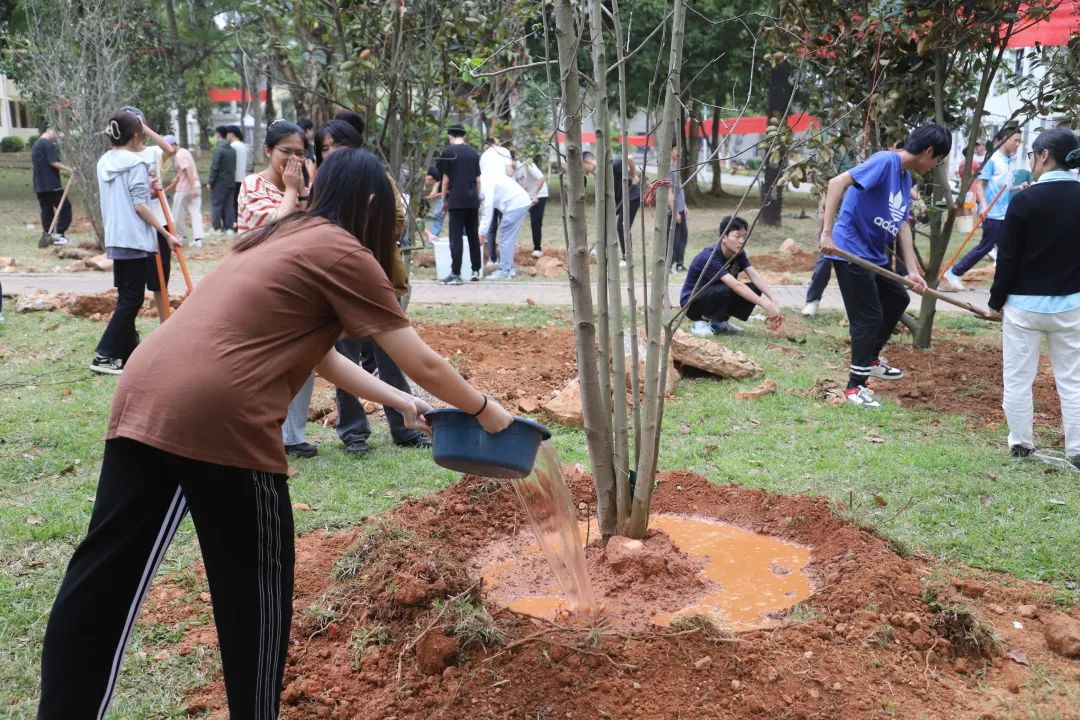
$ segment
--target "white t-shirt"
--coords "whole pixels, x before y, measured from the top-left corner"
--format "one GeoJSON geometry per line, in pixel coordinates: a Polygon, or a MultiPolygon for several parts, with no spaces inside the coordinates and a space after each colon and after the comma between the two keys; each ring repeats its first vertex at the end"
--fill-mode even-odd
{"type": "Polygon", "coordinates": [[[485,232],[490,226],[494,210],[498,210],[504,214],[510,213],[516,210],[526,209],[532,206],[531,198],[520,185],[507,175],[492,174],[488,175],[481,174],[481,215],[479,227],[485,232]]]}
{"type": "Polygon", "coordinates": [[[513,175],[513,179],[521,185],[531,197],[536,194],[538,198],[545,198],[549,197],[548,185],[544,175],[534,163],[519,164],[519,166],[513,175]]]}
{"type": "Polygon", "coordinates": [[[243,182],[249,172],[248,163],[250,153],[248,146],[243,142],[238,140],[232,142],[231,146],[235,151],[236,155],[235,178],[235,182],[238,184],[243,182]]]}
{"type": "Polygon", "coordinates": [[[480,155],[480,163],[481,175],[486,175],[496,173],[506,176],[506,167],[512,160],[509,150],[505,148],[494,146],[490,146],[480,155]]]}
{"type": "MultiPolygon", "coordinates": [[[[162,164],[164,156],[163,150],[156,145],[148,145],[140,154],[146,162],[150,164],[150,175],[154,176],[164,185],[164,181],[162,164]]],[[[160,223],[164,226],[165,222],[165,218],[156,195],[152,191],[148,203],[151,210],[160,223]]]]}

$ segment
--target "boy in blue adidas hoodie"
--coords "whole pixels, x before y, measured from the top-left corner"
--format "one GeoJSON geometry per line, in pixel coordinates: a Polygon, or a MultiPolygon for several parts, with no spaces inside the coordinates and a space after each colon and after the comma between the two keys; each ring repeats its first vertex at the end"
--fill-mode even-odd
{"type": "Polygon", "coordinates": [[[926,289],[926,282],[917,271],[911,228],[907,221],[912,187],[911,171],[928,174],[949,155],[952,136],[940,125],[927,124],[916,129],[900,150],[877,152],[856,168],[830,179],[826,197],[820,246],[823,254],[831,259],[844,302],[851,339],[851,363],[846,393],[848,401],[860,407],[873,408],[881,407],[866,386],[869,376],[895,380],[903,376],[902,371],[887,364],[880,353],[909,303],[908,291],[895,282],[830,254],[836,247],[888,270],[890,265],[885,249],[894,239],[918,293],[926,289]]]}

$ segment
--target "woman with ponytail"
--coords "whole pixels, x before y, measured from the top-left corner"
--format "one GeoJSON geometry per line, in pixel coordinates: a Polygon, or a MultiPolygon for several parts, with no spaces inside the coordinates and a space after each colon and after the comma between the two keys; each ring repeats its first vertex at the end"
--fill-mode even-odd
{"type": "Polygon", "coordinates": [[[1065,451],[1070,463],[1080,471],[1080,229],[1080,185],[1073,171],[1080,167],[1080,141],[1072,131],[1062,127],[1042,131],[1029,154],[1034,185],[1012,200],[1003,223],[996,269],[989,303],[992,313],[1003,321],[1003,406],[1009,426],[1008,440],[1013,457],[1026,457],[1034,451],[1032,387],[1038,368],[1042,339],[1046,338],[1061,405],[1065,438],[1065,451]]]}
{"type": "Polygon", "coordinates": [[[80,720],[105,717],[121,670],[126,646],[148,588],[180,522],[190,510],[206,572],[220,648],[229,715],[236,720],[277,719],[293,611],[294,542],[287,459],[281,444],[280,428],[289,402],[313,369],[342,389],[399,410],[411,428],[430,431],[423,417],[430,408],[425,402],[384,384],[333,350],[338,337],[371,337],[422,387],[445,402],[473,414],[487,432],[503,431],[513,420],[504,408],[468,384],[449,362],[423,342],[400,307],[386,273],[397,249],[392,227],[393,197],[380,161],[364,150],[340,149],[325,161],[313,187],[310,210],[293,212],[243,235],[169,320],[138,348],[116,387],[89,531],[74,553],[52,609],[44,639],[38,720],[80,720]]]}
{"type": "Polygon", "coordinates": [[[167,303],[167,288],[159,288],[155,257],[160,251],[158,239],[163,239],[169,249],[180,244],[164,227],[162,221],[152,208],[158,203],[151,190],[151,160],[146,157],[143,135],[148,134],[157,142],[161,138],[147,127],[140,114],[124,109],[111,116],[104,131],[112,147],[98,160],[97,169],[106,252],[113,265],[114,284],[118,292],[116,308],[98,344],[90,369],[96,373],[120,375],[139,342],[135,321],[143,302],[145,289],[162,293],[167,303]]]}

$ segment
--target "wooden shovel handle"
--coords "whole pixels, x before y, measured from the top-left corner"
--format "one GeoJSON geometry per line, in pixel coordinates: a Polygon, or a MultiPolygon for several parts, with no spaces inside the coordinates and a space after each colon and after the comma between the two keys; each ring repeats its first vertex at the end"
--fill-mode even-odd
{"type": "MultiPolygon", "coordinates": [[[[838,248],[834,248],[828,251],[828,255],[834,255],[865,269],[869,270],[913,290],[916,284],[907,278],[838,248]]],[[[989,309],[981,308],[970,303],[947,295],[931,288],[928,288],[923,292],[939,300],[967,310],[978,316],[988,320],[997,321],[997,319],[989,315],[989,309]]]]}

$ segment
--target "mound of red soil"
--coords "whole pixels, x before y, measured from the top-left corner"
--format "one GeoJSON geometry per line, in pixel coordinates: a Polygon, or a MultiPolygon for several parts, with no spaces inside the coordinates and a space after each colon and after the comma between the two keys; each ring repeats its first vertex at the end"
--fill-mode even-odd
{"type": "MultiPolygon", "coordinates": [[[[873,382],[874,393],[895,397],[904,405],[937,411],[974,414],[986,425],[1000,424],[1005,420],[1002,408],[1002,352],[1000,347],[984,347],[958,344],[950,341],[935,340],[930,350],[919,350],[906,345],[890,345],[886,350],[889,363],[904,370],[906,376],[900,380],[873,382]]],[[[1060,428],[1062,420],[1059,399],[1048,358],[1043,355],[1033,389],[1036,425],[1060,428]]]]}
{"type": "Polygon", "coordinates": [[[577,369],[573,333],[570,328],[534,327],[511,328],[498,326],[458,323],[450,325],[427,324],[418,326],[418,332],[428,344],[450,360],[464,377],[481,390],[497,398],[512,410],[519,408],[525,412],[535,412],[560,389],[577,376],[577,369]]]}
{"type": "Polygon", "coordinates": [[[780,273],[791,272],[808,272],[812,271],[819,255],[796,248],[791,252],[755,253],[751,252],[750,257],[752,263],[757,269],[780,273]]]}
{"type": "MultiPolygon", "coordinates": [[[[483,597],[461,569],[480,548],[525,529],[526,521],[508,485],[467,478],[426,499],[410,501],[366,527],[338,565],[338,581],[330,581],[329,570],[356,533],[314,533],[300,539],[293,636],[286,672],[282,718],[416,719],[443,718],[817,718],[823,720],[888,717],[953,719],[1004,718],[1035,712],[1076,718],[1067,695],[1044,692],[1029,667],[994,653],[965,648],[955,628],[970,629],[956,613],[937,612],[959,601],[994,625],[1006,650],[1039,668],[1040,676],[1068,682],[1077,666],[1048,650],[1042,629],[1062,620],[1045,589],[1015,581],[965,580],[954,585],[930,577],[930,562],[903,559],[876,536],[839,520],[825,500],[713,484],[692,473],[664,474],[653,504],[656,510],[715,518],[810,546],[818,589],[797,621],[779,629],[730,636],[706,627],[619,634],[600,625],[585,629],[535,621],[502,610],[467,621],[454,609],[464,597],[477,609],[483,597]],[[935,607],[924,602],[924,581],[934,590],[935,607]],[[332,617],[311,614],[308,607],[332,608],[332,617]],[[1020,615],[1017,606],[1034,597],[1037,605],[1020,615]],[[1011,622],[1023,616],[1022,629],[1011,622]]],[[[224,688],[220,679],[190,699],[189,712],[211,711],[214,718],[225,718],[224,688]]],[[[162,612],[162,588],[154,592],[147,617],[159,622],[184,620],[184,597],[162,612]]],[[[569,469],[567,475],[576,502],[590,499],[592,484],[585,474],[569,469]]]]}

